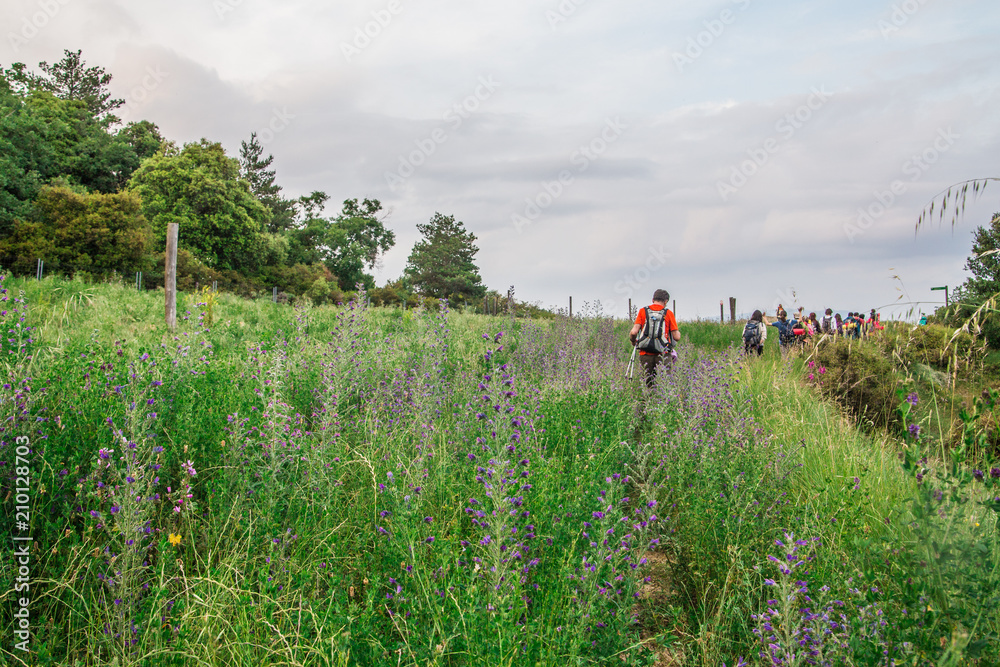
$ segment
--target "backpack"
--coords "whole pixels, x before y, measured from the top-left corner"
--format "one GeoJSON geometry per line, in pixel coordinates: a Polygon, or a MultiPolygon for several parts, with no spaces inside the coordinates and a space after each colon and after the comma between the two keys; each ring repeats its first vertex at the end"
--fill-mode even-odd
{"type": "Polygon", "coordinates": [[[822,320],[821,329],[822,332],[827,334],[832,333],[833,329],[833,323],[834,319],[832,315],[830,316],[824,316],[822,320]]]}
{"type": "Polygon", "coordinates": [[[777,328],[779,329],[779,341],[782,347],[790,346],[795,343],[796,339],[793,326],[790,322],[780,322],[779,320],[777,328]]]}
{"type": "Polygon", "coordinates": [[[753,320],[749,320],[745,326],[743,334],[744,344],[753,348],[758,348],[762,343],[759,323],[753,320]]]}
{"type": "Polygon", "coordinates": [[[666,329],[666,318],[667,308],[655,311],[645,306],[645,322],[637,341],[637,348],[641,351],[658,354],[672,349],[670,334],[666,329]]]}

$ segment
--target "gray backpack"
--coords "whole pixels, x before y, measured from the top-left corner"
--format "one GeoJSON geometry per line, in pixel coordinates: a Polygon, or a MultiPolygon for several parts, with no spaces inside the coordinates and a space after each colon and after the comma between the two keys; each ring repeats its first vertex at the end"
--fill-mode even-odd
{"type": "Polygon", "coordinates": [[[641,351],[658,354],[670,350],[672,346],[672,341],[666,325],[666,317],[667,309],[655,310],[645,307],[645,323],[637,341],[637,348],[641,351]]]}
{"type": "Polygon", "coordinates": [[[760,325],[761,324],[754,320],[749,320],[745,326],[743,334],[743,338],[745,345],[755,348],[759,347],[762,343],[762,339],[760,325]]]}

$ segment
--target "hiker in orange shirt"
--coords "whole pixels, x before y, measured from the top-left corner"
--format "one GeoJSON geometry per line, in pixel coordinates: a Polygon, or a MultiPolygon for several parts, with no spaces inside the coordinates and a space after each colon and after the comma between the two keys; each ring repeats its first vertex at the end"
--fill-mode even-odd
{"type": "Polygon", "coordinates": [[[651,388],[654,384],[658,367],[662,364],[669,370],[669,366],[676,357],[673,345],[680,341],[680,333],[673,313],[665,307],[669,299],[669,292],[658,288],[653,295],[651,305],[641,309],[630,332],[630,339],[633,345],[638,348],[640,359],[644,372],[646,386],[651,388]]]}

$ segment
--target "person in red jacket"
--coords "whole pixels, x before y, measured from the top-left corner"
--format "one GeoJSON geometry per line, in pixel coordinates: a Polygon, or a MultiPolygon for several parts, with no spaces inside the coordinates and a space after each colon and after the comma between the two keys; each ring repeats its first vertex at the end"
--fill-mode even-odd
{"type": "Polygon", "coordinates": [[[672,362],[676,355],[673,351],[673,345],[680,341],[680,334],[673,312],[665,308],[669,298],[669,293],[662,289],[658,289],[653,293],[652,304],[640,310],[630,333],[630,339],[634,347],[639,341],[639,336],[645,326],[647,319],[647,311],[658,313],[665,311],[663,316],[664,326],[664,335],[670,343],[669,348],[659,352],[651,351],[639,348],[639,359],[644,371],[646,386],[653,387],[658,367],[672,362]]]}

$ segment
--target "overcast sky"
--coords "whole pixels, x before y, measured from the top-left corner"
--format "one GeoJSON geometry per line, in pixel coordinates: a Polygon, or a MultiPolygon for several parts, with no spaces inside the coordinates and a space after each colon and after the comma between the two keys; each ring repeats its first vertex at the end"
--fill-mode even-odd
{"type": "Polygon", "coordinates": [[[942,300],[931,286],[961,284],[973,230],[1000,210],[1000,183],[988,190],[955,228],[928,226],[915,236],[914,224],[923,207],[948,185],[968,179],[999,175],[1000,5],[994,0],[611,1],[607,0],[379,0],[327,2],[308,0],[5,0],[0,7],[0,63],[58,61],[64,49],[82,49],[87,62],[113,73],[112,92],[128,101],[124,120],[149,119],[178,144],[205,138],[221,142],[233,156],[253,130],[263,137],[287,196],[323,190],[331,196],[330,216],[347,197],[381,199],[398,240],[377,273],[379,285],[400,275],[421,224],[437,212],[454,215],[477,235],[484,283],[502,292],[514,284],[518,298],[550,305],[601,301],[605,310],[624,317],[628,298],[645,304],[656,287],[669,289],[681,319],[718,316],[719,299],[737,297],[740,311],[788,306],[858,310],[904,301],[942,300]]]}

